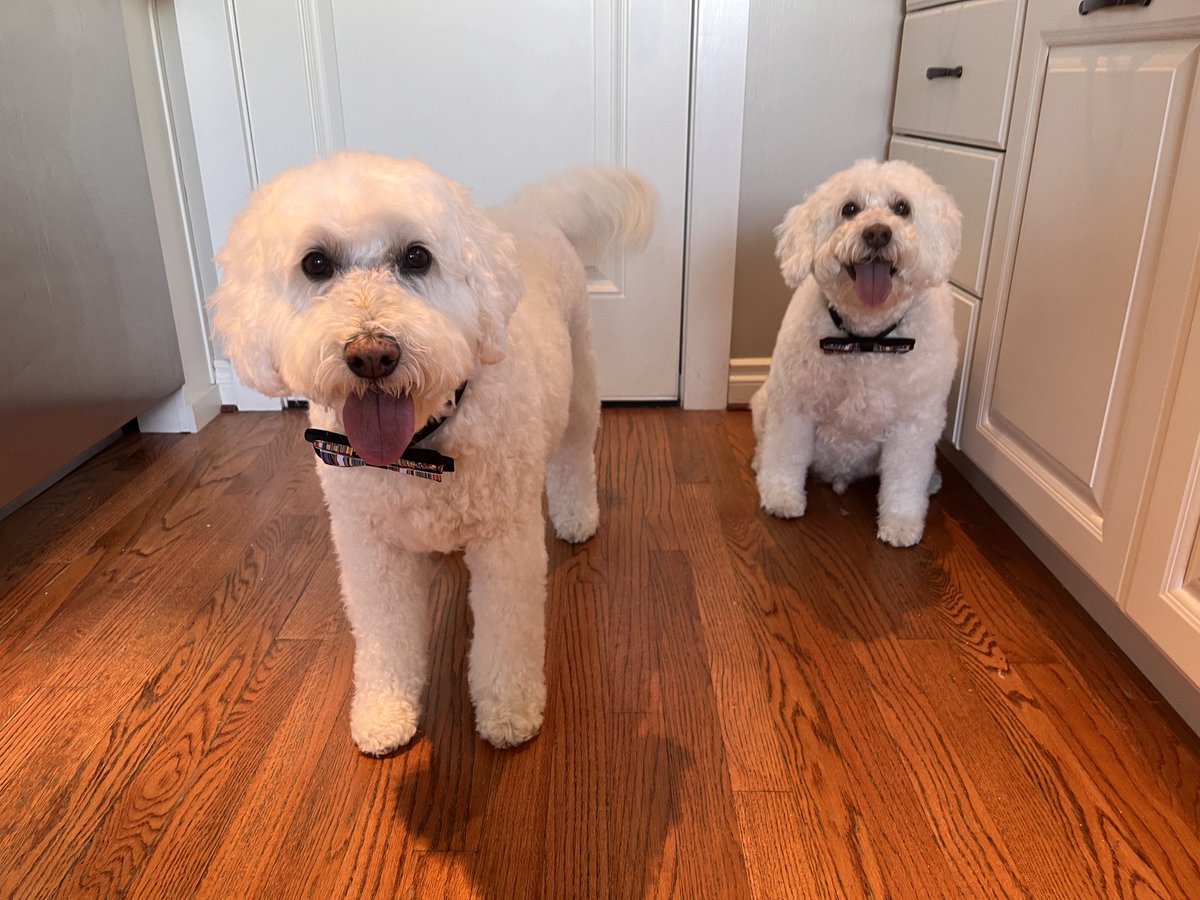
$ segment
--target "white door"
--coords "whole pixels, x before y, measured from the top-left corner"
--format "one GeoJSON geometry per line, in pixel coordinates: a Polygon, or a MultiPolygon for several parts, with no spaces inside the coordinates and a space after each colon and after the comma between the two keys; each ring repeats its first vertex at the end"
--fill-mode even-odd
{"type": "MultiPolygon", "coordinates": [[[[625,0],[560,0],[532,3],[480,3],[475,0],[235,0],[222,11],[215,2],[206,14],[178,8],[186,63],[189,49],[184,17],[227,16],[252,180],[265,181],[287,168],[343,148],[363,148],[398,156],[417,156],[470,188],[480,204],[498,203],[532,180],[582,164],[626,165],[648,178],[659,193],[659,215],[652,243],[643,251],[588,260],[602,395],[612,400],[659,400],[679,397],[679,378],[691,16],[690,0],[632,4],[625,0]]],[[[227,223],[219,216],[213,227],[213,245],[221,245],[227,223]]],[[[213,202],[226,202],[205,183],[211,221],[213,202]]],[[[209,137],[196,121],[198,149],[209,137]]],[[[220,40],[219,29],[211,21],[207,31],[220,40]]]]}

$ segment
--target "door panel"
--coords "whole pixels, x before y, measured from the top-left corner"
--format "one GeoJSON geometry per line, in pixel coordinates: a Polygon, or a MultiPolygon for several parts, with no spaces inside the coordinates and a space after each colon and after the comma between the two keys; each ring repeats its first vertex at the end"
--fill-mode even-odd
{"type": "Polygon", "coordinates": [[[608,399],[677,399],[682,311],[682,247],[687,148],[691,5],[680,0],[657,4],[629,4],[629,0],[493,5],[458,0],[396,4],[373,0],[241,0],[235,3],[248,121],[258,178],[264,180],[291,166],[343,147],[365,148],[397,156],[417,156],[472,189],[478,203],[498,203],[531,181],[584,163],[626,165],[647,177],[658,191],[660,206],[654,237],[645,251],[588,259],[602,394],[608,399]]]}

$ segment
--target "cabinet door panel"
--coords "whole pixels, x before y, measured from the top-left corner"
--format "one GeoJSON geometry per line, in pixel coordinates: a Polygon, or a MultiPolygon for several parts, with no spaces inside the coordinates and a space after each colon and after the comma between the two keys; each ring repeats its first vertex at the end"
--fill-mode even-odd
{"type": "MultiPolygon", "coordinates": [[[[1200,686],[1200,298],[1200,256],[1196,256],[1191,267],[1182,267],[1168,275],[1178,290],[1191,296],[1188,326],[1179,330],[1188,338],[1178,371],[1178,378],[1168,390],[1163,404],[1167,425],[1162,449],[1154,468],[1143,525],[1135,537],[1137,554],[1133,563],[1125,611],[1195,685],[1200,686]]],[[[1183,223],[1193,229],[1190,238],[1181,232],[1166,239],[1195,247],[1196,233],[1200,232],[1200,211],[1193,209],[1190,222],[1183,223]]],[[[1200,156],[1200,129],[1193,128],[1185,151],[1200,156]]]]}
{"type": "Polygon", "coordinates": [[[963,448],[1112,598],[1120,595],[1146,481],[1162,431],[1162,398],[1178,362],[1180,329],[1194,298],[1172,276],[1189,267],[1197,249],[1196,228],[1182,198],[1200,196],[1200,153],[1185,152],[1200,121],[1196,63],[1200,57],[1200,18],[1179,16],[1184,4],[1165,0],[1153,7],[1084,18],[1048,0],[1030,3],[996,229],[985,289],[979,346],[971,381],[963,448]]]}

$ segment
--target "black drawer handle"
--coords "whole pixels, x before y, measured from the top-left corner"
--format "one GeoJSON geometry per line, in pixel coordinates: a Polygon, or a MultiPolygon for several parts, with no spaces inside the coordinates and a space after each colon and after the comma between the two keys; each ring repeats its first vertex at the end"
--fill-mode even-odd
{"type": "Polygon", "coordinates": [[[938,67],[931,67],[926,69],[926,77],[930,80],[947,77],[961,78],[963,74],[963,66],[952,67],[954,68],[938,67]]]}
{"type": "Polygon", "coordinates": [[[1079,11],[1080,15],[1086,15],[1090,12],[1108,7],[1123,6],[1140,6],[1144,7],[1150,5],[1151,0],[1081,0],[1079,7],[1079,11]]]}

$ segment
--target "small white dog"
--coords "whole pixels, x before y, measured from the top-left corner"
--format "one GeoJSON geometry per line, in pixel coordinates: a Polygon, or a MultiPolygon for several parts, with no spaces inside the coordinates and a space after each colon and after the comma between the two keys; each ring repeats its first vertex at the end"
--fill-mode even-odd
{"type": "Polygon", "coordinates": [[[484,212],[471,203],[465,190],[421,163],[353,151],[288,172],[256,191],[219,257],[224,280],[211,299],[213,321],[243,381],[266,394],[307,396],[314,428],[343,433],[359,459],[342,447],[324,455],[336,465],[318,465],[340,561],[344,604],[355,638],[352,736],[363,753],[381,756],[409,742],[417,728],[429,672],[431,554],[465,550],[475,631],[469,655],[469,684],[479,734],[498,747],[520,744],[540,730],[546,697],[544,656],[547,562],[541,494],[559,538],[579,543],[594,534],[598,515],[594,444],[600,418],[585,272],[573,243],[645,242],[653,223],[654,195],[644,181],[622,170],[588,169],[527,189],[506,206],[484,212]],[[412,470],[436,471],[439,453],[452,458],[453,471],[438,484],[412,470]]]}
{"type": "Polygon", "coordinates": [[[778,230],[777,254],[786,283],[796,289],[781,326],[766,382],[751,401],[757,445],[754,463],[762,508],[783,518],[803,516],[806,508],[805,480],[810,468],[840,494],[854,480],[879,474],[878,538],[900,548],[916,544],[923,534],[929,496],[941,486],[934,451],[946,417],[946,401],[958,354],[948,277],[960,247],[961,216],[951,197],[921,170],[907,163],[862,161],[829,179],[789,212],[778,230]]]}

